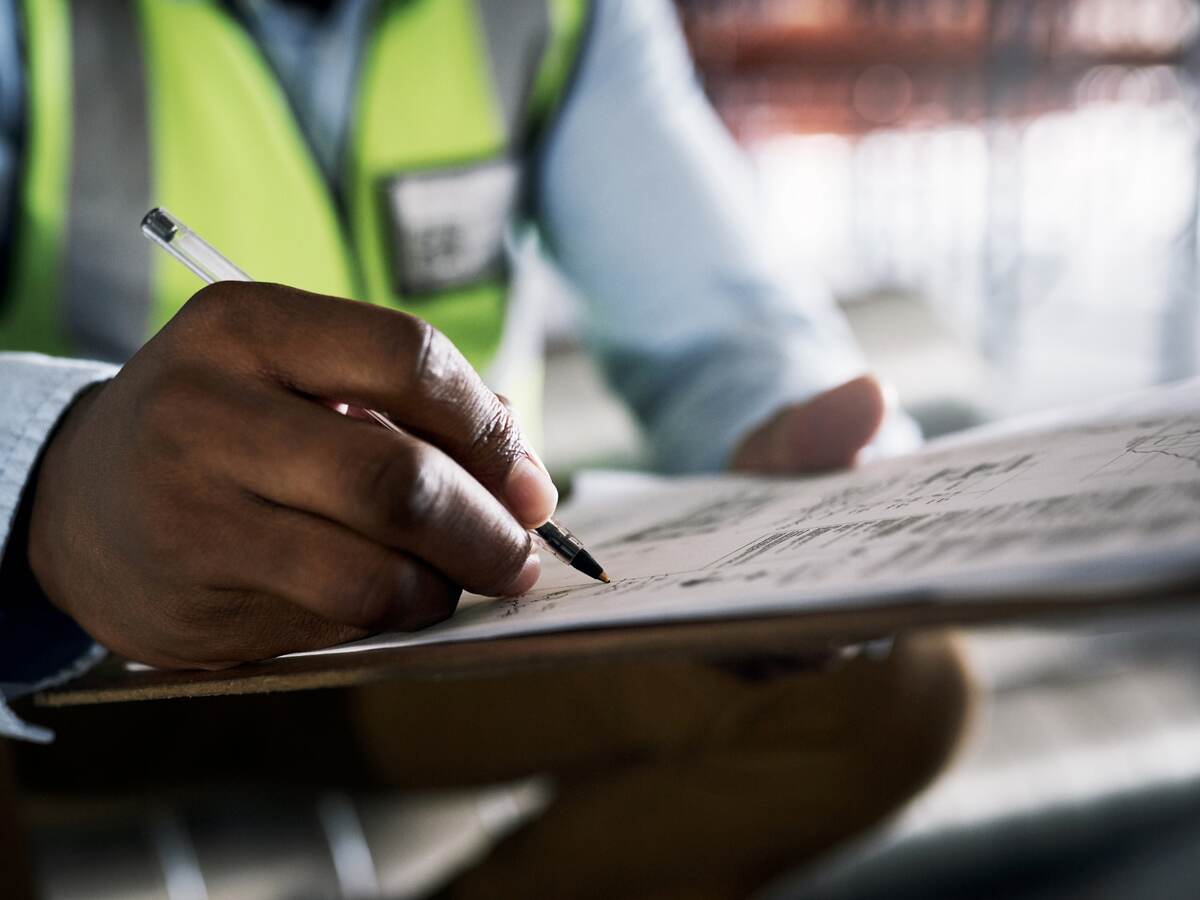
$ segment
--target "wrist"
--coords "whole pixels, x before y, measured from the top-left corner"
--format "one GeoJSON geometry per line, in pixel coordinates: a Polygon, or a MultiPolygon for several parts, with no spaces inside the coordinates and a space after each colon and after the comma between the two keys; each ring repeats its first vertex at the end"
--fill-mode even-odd
{"type": "Polygon", "coordinates": [[[41,456],[31,473],[22,504],[25,520],[21,535],[15,532],[13,538],[21,541],[22,546],[15,548],[28,575],[30,591],[39,592],[62,610],[65,596],[56,577],[61,570],[60,560],[64,541],[63,514],[69,505],[71,490],[72,451],[80,426],[103,386],[102,382],[91,386],[81,392],[66,410],[44,445],[41,456]]]}

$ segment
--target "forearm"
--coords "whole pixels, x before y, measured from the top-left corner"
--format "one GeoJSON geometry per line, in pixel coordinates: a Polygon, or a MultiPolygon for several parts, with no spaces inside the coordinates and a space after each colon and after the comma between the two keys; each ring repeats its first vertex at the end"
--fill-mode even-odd
{"type": "Polygon", "coordinates": [[[675,348],[668,345],[620,350],[612,347],[600,351],[611,382],[633,407],[644,426],[659,469],[674,472],[701,472],[725,469],[737,445],[747,435],[785,407],[803,402],[864,372],[864,363],[838,317],[780,316],[769,325],[740,320],[735,313],[726,325],[706,335],[690,335],[675,348]]]}
{"type": "Polygon", "coordinates": [[[86,388],[112,376],[116,368],[101,363],[56,359],[35,354],[0,353],[0,552],[6,549],[22,496],[47,440],[71,403],[86,388]]]}
{"type": "Polygon", "coordinates": [[[544,151],[539,183],[540,215],[557,260],[588,301],[588,338],[615,388],[637,413],[661,467],[679,472],[722,468],[742,436],[786,405],[801,402],[864,372],[865,362],[829,293],[789,274],[771,254],[754,174],[694,82],[687,54],[667,3],[618,1],[599,7],[596,28],[574,93],[544,151]]]}

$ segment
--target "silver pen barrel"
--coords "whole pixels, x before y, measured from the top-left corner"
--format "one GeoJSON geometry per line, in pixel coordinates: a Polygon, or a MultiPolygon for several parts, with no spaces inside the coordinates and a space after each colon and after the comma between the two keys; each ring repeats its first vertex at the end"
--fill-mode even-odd
{"type": "Polygon", "coordinates": [[[581,541],[570,531],[553,518],[534,530],[548,551],[566,564],[592,578],[610,584],[610,579],[606,572],[584,547],[581,541]]]}

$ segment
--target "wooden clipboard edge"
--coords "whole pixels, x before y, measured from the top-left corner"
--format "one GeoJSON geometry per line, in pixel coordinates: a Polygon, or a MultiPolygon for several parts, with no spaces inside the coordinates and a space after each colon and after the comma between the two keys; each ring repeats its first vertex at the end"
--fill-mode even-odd
{"type": "Polygon", "coordinates": [[[398,678],[433,680],[477,677],[513,671],[569,665],[609,663],[649,658],[719,660],[821,651],[929,629],[1069,618],[1106,612],[1136,613],[1200,600],[1200,585],[1168,592],[1071,600],[948,601],[915,600],[884,607],[822,611],[765,618],[728,619],[561,632],[482,641],[472,641],[375,650],[349,654],[271,660],[216,672],[188,671],[129,671],[117,657],[70,684],[36,694],[33,703],[43,707],[62,707],[131,701],[220,696],[345,687],[398,678]]]}

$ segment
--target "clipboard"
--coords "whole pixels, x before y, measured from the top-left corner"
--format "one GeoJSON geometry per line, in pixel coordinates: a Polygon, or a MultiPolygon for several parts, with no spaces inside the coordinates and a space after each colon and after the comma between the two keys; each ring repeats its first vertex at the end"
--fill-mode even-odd
{"type": "Polygon", "coordinates": [[[1022,424],[1004,424],[932,444],[919,453],[844,473],[787,483],[716,477],[668,481],[599,472],[576,487],[571,521],[586,523],[607,560],[627,574],[612,585],[571,585],[568,570],[554,571],[527,597],[479,603],[416,639],[374,641],[329,655],[287,657],[216,672],[132,671],[115,658],[75,681],[35,696],[35,705],[57,707],[147,699],[232,695],[350,686],[388,679],[464,679],[513,671],[648,659],[724,660],[813,654],[922,630],[1132,613],[1200,598],[1200,386],[1197,380],[1022,424]],[[1016,546],[1021,566],[1004,562],[1016,546]]]}
{"type": "Polygon", "coordinates": [[[932,629],[1079,621],[1083,616],[1129,616],[1200,602],[1200,581],[1152,591],[1076,597],[947,600],[916,597],[884,606],[823,610],[779,616],[701,621],[558,632],[482,640],[363,650],[339,655],[279,658],[220,671],[131,670],[115,656],[77,680],[34,696],[36,707],[64,707],[134,701],[223,696],[349,687],[391,679],[435,680],[460,679],[566,666],[615,664],[650,659],[717,661],[815,654],[932,629]]]}

